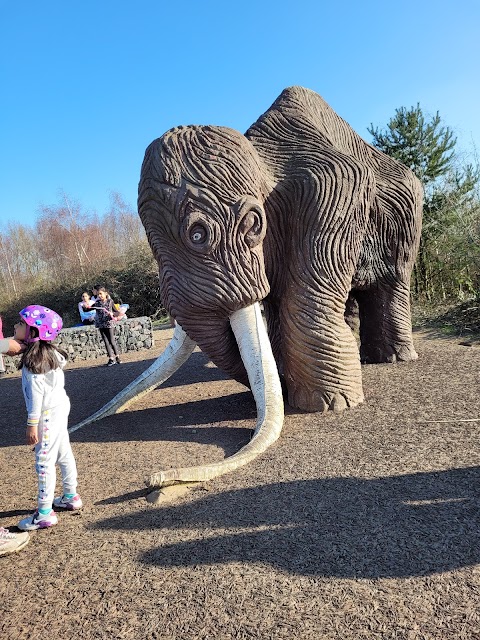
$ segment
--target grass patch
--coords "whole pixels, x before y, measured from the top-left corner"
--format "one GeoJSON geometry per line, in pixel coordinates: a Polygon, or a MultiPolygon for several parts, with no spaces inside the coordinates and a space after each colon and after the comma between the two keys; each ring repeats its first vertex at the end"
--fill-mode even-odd
{"type": "Polygon", "coordinates": [[[151,321],[154,329],[157,328],[163,328],[166,326],[170,326],[170,316],[166,315],[151,321]]]}
{"type": "Polygon", "coordinates": [[[480,299],[471,299],[460,303],[443,303],[440,305],[413,303],[412,314],[413,326],[417,328],[435,328],[445,335],[451,336],[464,337],[480,338],[480,299]]]}

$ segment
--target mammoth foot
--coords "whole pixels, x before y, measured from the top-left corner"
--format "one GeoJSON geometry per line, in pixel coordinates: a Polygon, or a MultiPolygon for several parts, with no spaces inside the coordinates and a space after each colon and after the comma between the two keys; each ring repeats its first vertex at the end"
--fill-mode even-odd
{"type": "Polygon", "coordinates": [[[374,346],[367,348],[361,348],[360,353],[362,364],[367,364],[390,363],[414,361],[418,359],[418,355],[415,350],[412,343],[411,345],[400,345],[396,347],[381,345],[383,346],[374,346]]]}
{"type": "Polygon", "coordinates": [[[348,408],[351,408],[363,402],[364,398],[363,393],[351,396],[341,392],[331,393],[323,393],[317,390],[309,392],[308,390],[302,389],[298,390],[290,390],[288,394],[288,402],[292,407],[311,412],[325,412],[331,410],[337,412],[341,412],[348,408]]]}

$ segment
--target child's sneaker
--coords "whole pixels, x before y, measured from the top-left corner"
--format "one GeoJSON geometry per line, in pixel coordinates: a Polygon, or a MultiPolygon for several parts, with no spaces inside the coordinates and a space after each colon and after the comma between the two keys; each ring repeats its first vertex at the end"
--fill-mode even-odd
{"type": "Polygon", "coordinates": [[[17,524],[18,528],[24,531],[28,531],[46,528],[56,525],[58,521],[57,517],[54,511],[52,509],[49,514],[44,515],[39,513],[38,509],[33,515],[23,519],[17,524]]]}
{"type": "Polygon", "coordinates": [[[83,504],[80,496],[77,493],[73,498],[69,498],[62,496],[55,498],[52,505],[56,508],[71,510],[78,510],[82,508],[83,504]]]}
{"type": "Polygon", "coordinates": [[[24,548],[28,543],[30,538],[28,532],[20,533],[11,533],[7,528],[0,527],[0,556],[6,555],[12,553],[17,552],[24,548]]]}

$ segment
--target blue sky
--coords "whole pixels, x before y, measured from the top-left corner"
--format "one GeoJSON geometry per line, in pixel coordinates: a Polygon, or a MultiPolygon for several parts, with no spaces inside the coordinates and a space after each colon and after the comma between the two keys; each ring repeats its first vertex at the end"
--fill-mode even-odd
{"type": "Polygon", "coordinates": [[[369,123],[384,127],[397,108],[420,104],[426,114],[439,111],[443,122],[457,132],[459,147],[469,153],[480,149],[480,3],[476,0],[404,0],[400,3],[371,0],[334,2],[315,0],[245,0],[241,2],[124,0],[17,2],[0,0],[0,79],[1,93],[0,144],[0,229],[10,222],[34,223],[40,206],[56,204],[61,191],[81,203],[86,211],[106,212],[111,191],[118,191],[134,208],[140,168],[146,146],[172,126],[183,124],[217,124],[245,131],[288,85],[300,84],[316,91],[367,140],[369,123]]]}

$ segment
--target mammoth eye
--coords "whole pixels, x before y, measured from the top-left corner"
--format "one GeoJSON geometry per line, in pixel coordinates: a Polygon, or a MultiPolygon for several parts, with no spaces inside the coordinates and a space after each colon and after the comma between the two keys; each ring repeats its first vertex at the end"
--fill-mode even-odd
{"type": "Polygon", "coordinates": [[[186,216],[180,228],[180,236],[187,249],[192,249],[196,252],[205,255],[211,253],[217,246],[220,240],[220,229],[218,223],[211,219],[209,219],[202,213],[197,211],[193,211],[186,216]]]}
{"type": "Polygon", "coordinates": [[[195,244],[201,244],[206,240],[207,236],[207,232],[204,226],[197,223],[192,228],[189,233],[191,241],[195,244]]]}

